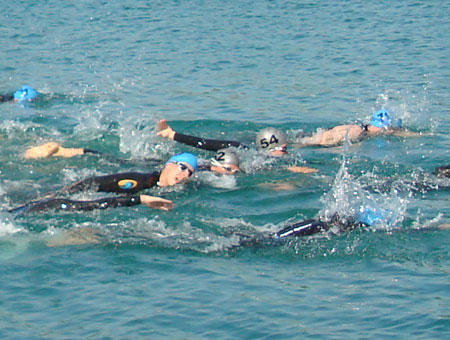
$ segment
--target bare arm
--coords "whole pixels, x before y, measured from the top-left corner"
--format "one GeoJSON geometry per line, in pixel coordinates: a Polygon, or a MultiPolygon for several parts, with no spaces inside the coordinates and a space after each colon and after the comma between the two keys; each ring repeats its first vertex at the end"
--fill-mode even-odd
{"type": "Polygon", "coordinates": [[[319,170],[310,167],[304,166],[290,166],[286,169],[289,171],[295,173],[317,173],[318,171],[319,170]]]}
{"type": "Polygon", "coordinates": [[[48,142],[48,143],[27,149],[25,152],[24,157],[26,159],[31,159],[46,158],[52,156],[69,158],[78,155],[83,155],[85,152],[83,148],[64,148],[59,144],[55,142],[48,142]]]}

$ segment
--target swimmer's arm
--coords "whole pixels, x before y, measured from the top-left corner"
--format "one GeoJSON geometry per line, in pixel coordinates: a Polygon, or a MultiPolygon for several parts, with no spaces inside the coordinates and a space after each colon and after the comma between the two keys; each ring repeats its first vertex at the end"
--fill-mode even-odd
{"type": "Polygon", "coordinates": [[[198,137],[186,135],[185,134],[175,133],[174,138],[175,141],[188,145],[202,149],[212,151],[217,151],[224,148],[232,147],[243,148],[248,148],[239,142],[233,141],[218,140],[210,139],[205,139],[198,137]]]}
{"type": "Polygon", "coordinates": [[[396,129],[391,132],[391,134],[395,136],[408,138],[413,137],[419,137],[424,135],[423,133],[415,132],[403,129],[396,129]]]}
{"type": "Polygon", "coordinates": [[[48,143],[27,149],[24,154],[24,159],[31,159],[46,158],[51,156],[58,157],[70,158],[74,156],[81,155],[89,153],[94,154],[101,154],[94,150],[83,148],[66,148],[62,147],[59,143],[53,142],[48,142],[48,143]]]}
{"type": "Polygon", "coordinates": [[[305,220],[288,226],[284,228],[273,234],[273,238],[278,239],[289,237],[299,237],[312,235],[321,232],[328,230],[332,226],[325,222],[319,220],[311,219],[309,220],[305,220]]]}
{"type": "Polygon", "coordinates": [[[207,139],[202,138],[183,134],[175,132],[167,123],[166,120],[159,120],[157,127],[158,130],[157,135],[161,137],[170,139],[188,145],[202,149],[212,151],[217,151],[224,148],[231,147],[244,148],[248,147],[236,141],[234,141],[207,139]]]}
{"type": "Polygon", "coordinates": [[[52,156],[57,157],[71,158],[72,157],[85,154],[86,152],[84,148],[65,148],[60,146],[57,152],[53,154],[52,155],[52,156]]]}
{"type": "Polygon", "coordinates": [[[167,211],[173,208],[173,204],[171,201],[156,197],[145,195],[140,195],[138,196],[110,197],[89,201],[78,201],[58,198],[43,200],[9,210],[9,212],[13,213],[17,216],[22,215],[27,215],[31,213],[38,213],[50,210],[63,211],[91,211],[97,209],[102,209],[122,207],[128,207],[143,204],[151,208],[167,211]]]}
{"type": "Polygon", "coordinates": [[[172,201],[157,197],[146,195],[137,195],[135,196],[113,197],[104,198],[92,201],[72,201],[72,203],[74,210],[86,210],[101,209],[123,207],[128,207],[137,205],[142,204],[150,208],[162,210],[167,211],[173,208],[173,204],[172,201]]]}
{"type": "Polygon", "coordinates": [[[306,173],[306,174],[310,173],[314,173],[318,172],[318,170],[310,167],[304,166],[290,166],[286,169],[289,171],[295,173],[306,173]]]}
{"type": "Polygon", "coordinates": [[[14,97],[13,95],[7,94],[3,94],[5,95],[0,95],[0,102],[8,102],[13,101],[14,97]]]}

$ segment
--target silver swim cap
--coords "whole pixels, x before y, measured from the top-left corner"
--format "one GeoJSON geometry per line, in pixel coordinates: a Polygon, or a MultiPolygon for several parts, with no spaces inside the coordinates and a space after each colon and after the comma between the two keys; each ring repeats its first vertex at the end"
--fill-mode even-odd
{"type": "Polygon", "coordinates": [[[239,167],[239,160],[238,156],[234,151],[227,149],[221,149],[217,151],[212,160],[212,164],[216,162],[221,164],[219,165],[230,164],[234,165],[238,167],[239,167]]]}
{"type": "Polygon", "coordinates": [[[284,133],[275,128],[269,127],[259,131],[256,137],[256,146],[258,150],[271,151],[277,147],[281,147],[283,145],[287,144],[287,139],[284,133]]]}

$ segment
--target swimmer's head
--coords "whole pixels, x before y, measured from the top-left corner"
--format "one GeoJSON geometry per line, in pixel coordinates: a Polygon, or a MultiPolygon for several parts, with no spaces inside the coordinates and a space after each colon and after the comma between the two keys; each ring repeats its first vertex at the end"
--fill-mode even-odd
{"type": "Polygon", "coordinates": [[[158,185],[161,187],[172,186],[184,182],[187,178],[191,176],[197,168],[197,160],[195,156],[189,153],[181,153],[171,157],[166,163],[160,174],[159,179],[158,185]]]}
{"type": "Polygon", "coordinates": [[[184,153],[177,154],[171,157],[166,163],[185,163],[191,167],[194,172],[197,168],[197,159],[193,154],[184,152],[184,153]]]}
{"type": "Polygon", "coordinates": [[[370,120],[370,125],[374,126],[378,128],[387,128],[391,125],[392,121],[387,110],[382,109],[375,112],[372,116],[370,120]]]}
{"type": "Polygon", "coordinates": [[[37,94],[36,92],[31,86],[27,85],[23,85],[22,87],[17,90],[14,94],[14,100],[18,102],[21,102],[31,100],[35,98],[36,98],[37,94]]]}
{"type": "Polygon", "coordinates": [[[284,133],[279,130],[272,127],[268,127],[263,129],[259,131],[256,137],[256,146],[258,150],[268,152],[274,155],[278,155],[287,153],[287,139],[284,133]]]}
{"type": "Polygon", "coordinates": [[[386,216],[385,216],[387,212],[379,209],[370,208],[368,207],[363,207],[365,208],[361,208],[356,217],[357,222],[370,226],[374,225],[374,224],[382,221],[385,220],[386,216]]]}
{"type": "Polygon", "coordinates": [[[238,165],[240,164],[238,155],[234,151],[227,149],[219,149],[211,160],[211,171],[218,172],[216,173],[232,174],[240,170],[238,165]]]}

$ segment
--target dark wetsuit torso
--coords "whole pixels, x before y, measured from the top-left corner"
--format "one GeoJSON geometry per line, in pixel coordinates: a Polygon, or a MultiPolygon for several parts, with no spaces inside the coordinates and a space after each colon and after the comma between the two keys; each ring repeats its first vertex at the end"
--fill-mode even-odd
{"type": "Polygon", "coordinates": [[[234,141],[221,140],[207,139],[202,138],[178,133],[175,133],[174,138],[175,141],[188,145],[198,148],[211,151],[217,151],[220,149],[231,147],[241,148],[248,149],[248,147],[240,142],[234,141]]]}
{"type": "Polygon", "coordinates": [[[73,193],[86,190],[95,190],[101,192],[109,192],[133,194],[143,190],[151,188],[158,184],[160,173],[158,172],[147,173],[129,172],[121,173],[109,175],[92,177],[82,180],[60,190],[60,193],[73,193]]]}

